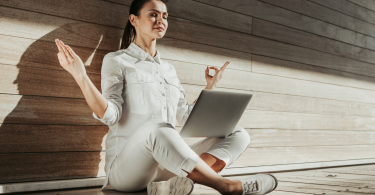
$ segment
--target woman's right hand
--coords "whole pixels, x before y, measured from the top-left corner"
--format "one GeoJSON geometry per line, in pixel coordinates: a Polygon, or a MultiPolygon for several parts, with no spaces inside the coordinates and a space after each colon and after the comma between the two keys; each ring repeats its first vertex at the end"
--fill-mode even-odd
{"type": "Polygon", "coordinates": [[[82,61],[78,55],[67,45],[66,45],[61,41],[59,39],[55,39],[55,41],[59,51],[57,54],[59,61],[60,65],[72,75],[76,80],[86,76],[86,70],[84,65],[82,61]]]}

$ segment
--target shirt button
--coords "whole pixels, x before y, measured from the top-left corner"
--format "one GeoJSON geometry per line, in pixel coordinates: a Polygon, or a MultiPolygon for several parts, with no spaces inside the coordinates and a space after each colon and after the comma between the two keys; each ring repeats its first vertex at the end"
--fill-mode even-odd
{"type": "Polygon", "coordinates": [[[163,108],[166,109],[166,107],[163,108]]]}
{"type": "Polygon", "coordinates": [[[158,73],[158,71],[155,72],[158,73]]]}
{"type": "Polygon", "coordinates": [[[159,83],[162,84],[162,82],[159,83]]]}
{"type": "Polygon", "coordinates": [[[165,96],[164,92],[162,95],[165,96]]]}

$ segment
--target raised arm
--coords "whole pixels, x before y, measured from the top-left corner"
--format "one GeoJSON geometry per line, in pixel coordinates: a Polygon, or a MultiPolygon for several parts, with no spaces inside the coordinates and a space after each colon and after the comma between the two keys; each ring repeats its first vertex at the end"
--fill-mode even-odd
{"type": "MultiPolygon", "coordinates": [[[[94,117],[100,120],[107,125],[111,125],[115,123],[121,116],[121,103],[122,98],[118,101],[118,95],[111,94],[109,88],[117,82],[110,82],[113,81],[117,81],[118,84],[118,79],[122,80],[121,75],[123,74],[118,75],[109,71],[113,71],[109,67],[111,63],[107,62],[105,68],[102,68],[102,89],[104,84],[107,89],[106,91],[108,97],[105,97],[105,94],[102,95],[92,82],[87,75],[85,67],[82,61],[76,53],[67,45],[57,39],[55,41],[60,53],[56,54],[59,59],[60,65],[73,76],[80,88],[85,98],[87,103],[93,112],[94,117]],[[111,95],[116,97],[116,101],[111,102],[107,100],[111,95]]],[[[121,86],[120,92],[122,89],[122,83],[115,87],[121,86]]],[[[119,72],[115,68],[115,72],[119,72]]]]}
{"type": "MultiPolygon", "coordinates": [[[[176,119],[182,127],[184,125],[192,110],[197,100],[197,98],[192,104],[188,104],[188,103],[185,97],[185,91],[182,86],[179,80],[178,79],[179,84],[180,94],[180,96],[177,107],[176,119]]],[[[207,83],[207,87],[206,85],[205,90],[212,90],[217,87],[216,86],[217,82],[222,78],[222,75],[225,69],[230,62],[228,61],[219,69],[215,67],[207,67],[205,71],[205,76],[207,83]],[[209,75],[209,69],[214,69],[215,71],[215,75],[213,76],[209,75]]]]}

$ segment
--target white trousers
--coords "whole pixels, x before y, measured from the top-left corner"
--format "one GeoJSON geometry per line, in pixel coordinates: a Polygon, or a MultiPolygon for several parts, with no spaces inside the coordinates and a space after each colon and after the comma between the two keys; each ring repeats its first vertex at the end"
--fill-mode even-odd
{"type": "Polygon", "coordinates": [[[172,177],[177,176],[187,177],[187,173],[182,170],[184,170],[190,173],[198,163],[199,155],[205,152],[211,154],[216,157],[225,162],[225,168],[233,163],[246,149],[250,142],[250,136],[243,127],[237,125],[232,133],[225,138],[209,137],[190,145],[186,144],[177,131],[170,124],[158,119],[152,119],[145,123],[135,132],[130,136],[126,144],[114,161],[110,169],[109,176],[109,182],[113,188],[119,191],[130,192],[142,190],[146,188],[148,183],[155,181],[165,181],[172,177]]]}

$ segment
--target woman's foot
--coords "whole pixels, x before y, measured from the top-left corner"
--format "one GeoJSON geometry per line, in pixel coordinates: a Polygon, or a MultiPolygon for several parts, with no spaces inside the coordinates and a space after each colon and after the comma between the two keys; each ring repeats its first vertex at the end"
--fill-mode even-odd
{"type": "Polygon", "coordinates": [[[149,183],[147,187],[147,191],[148,195],[168,195],[172,194],[185,195],[189,195],[193,190],[194,186],[194,182],[190,179],[186,177],[181,177],[175,176],[177,177],[173,177],[166,181],[157,182],[153,182],[149,183]]]}
{"type": "Polygon", "coordinates": [[[239,180],[229,180],[231,179],[225,181],[218,191],[222,194],[225,195],[229,194],[234,195],[260,195],[267,194],[275,190],[278,184],[276,177],[270,174],[255,174],[239,180]]]}

